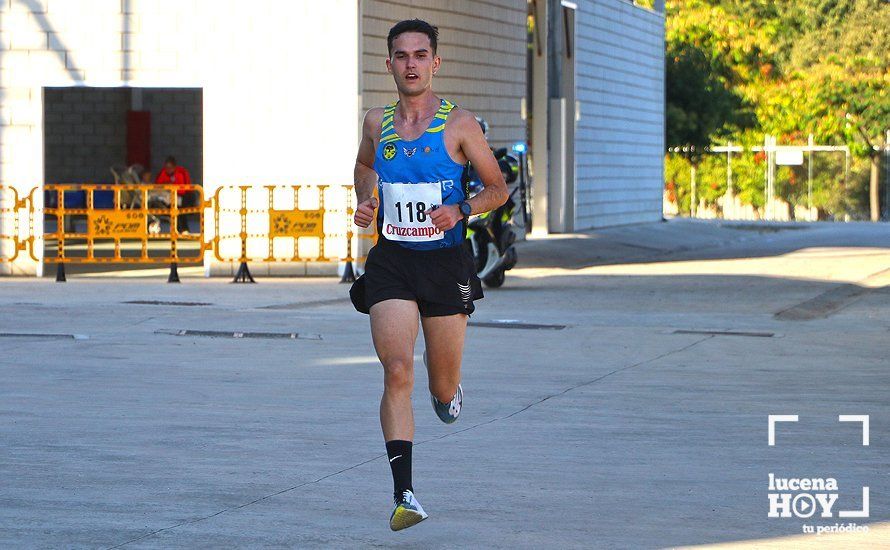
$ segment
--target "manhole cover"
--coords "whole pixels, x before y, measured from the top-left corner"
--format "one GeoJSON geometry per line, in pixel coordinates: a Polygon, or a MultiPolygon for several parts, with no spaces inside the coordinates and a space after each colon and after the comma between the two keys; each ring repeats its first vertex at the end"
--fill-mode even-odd
{"type": "Polygon", "coordinates": [[[294,340],[298,339],[307,340],[323,340],[320,334],[299,333],[257,332],[224,331],[204,330],[176,330],[160,329],[155,331],[155,334],[163,334],[177,336],[189,336],[242,339],[279,339],[294,340]]]}
{"type": "Polygon", "coordinates": [[[744,231],[751,231],[763,233],[775,233],[788,230],[804,230],[810,228],[805,225],[776,225],[761,223],[754,223],[752,224],[723,224],[722,226],[730,229],[744,231]]]}
{"type": "Polygon", "coordinates": [[[525,323],[513,320],[497,320],[489,322],[482,322],[470,321],[467,325],[485,328],[516,329],[533,330],[561,330],[566,328],[566,325],[525,323]]]}
{"type": "Polygon", "coordinates": [[[84,340],[89,339],[89,335],[77,334],[67,334],[45,333],[0,333],[0,337],[5,338],[24,338],[63,339],[84,340]]]}
{"type": "Polygon", "coordinates": [[[127,304],[149,305],[170,306],[208,306],[212,305],[211,303],[199,302],[171,301],[147,300],[133,300],[121,302],[127,304]]]}
{"type": "Polygon", "coordinates": [[[685,334],[708,335],[731,336],[755,337],[770,338],[775,336],[775,334],[771,332],[743,331],[727,330],[700,330],[678,329],[671,332],[674,334],[685,334]]]}

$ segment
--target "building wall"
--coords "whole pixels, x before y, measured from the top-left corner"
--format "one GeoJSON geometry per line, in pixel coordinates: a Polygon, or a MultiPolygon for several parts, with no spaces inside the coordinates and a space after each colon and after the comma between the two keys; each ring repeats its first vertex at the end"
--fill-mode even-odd
{"type": "Polygon", "coordinates": [[[442,58],[442,66],[433,82],[433,91],[485,118],[490,127],[489,140],[496,148],[525,140],[525,123],[520,116],[520,103],[526,92],[526,0],[448,0],[362,0],[362,105],[364,110],[389,103],[397,99],[394,82],[384,66],[387,53],[386,37],[391,26],[403,19],[421,18],[440,28],[438,55],[442,58]]]}
{"type": "MultiPolygon", "coordinates": [[[[58,87],[201,88],[203,167],[189,167],[201,175],[208,196],[220,185],[247,183],[254,186],[303,183],[338,185],[351,183],[354,150],[361,110],[394,100],[393,78],[385,72],[386,32],[398,20],[421,16],[440,27],[442,66],[434,90],[485,117],[491,125],[490,142],[500,147],[525,138],[525,124],[519,114],[526,83],[526,0],[360,0],[333,0],[310,2],[211,0],[0,0],[0,183],[17,187],[24,194],[46,181],[44,154],[55,156],[59,143],[44,137],[44,127],[56,114],[44,113],[44,89],[58,87]]],[[[576,228],[660,219],[663,137],[663,16],[619,0],[580,0],[578,18],[578,93],[582,114],[577,133],[576,228]]],[[[14,266],[0,263],[0,272],[38,272],[41,266],[23,259],[14,266]]],[[[208,255],[210,271],[221,264],[208,255]]],[[[101,172],[108,159],[94,160],[101,172]]],[[[152,147],[165,149],[163,137],[152,147]]]]}
{"type": "Polygon", "coordinates": [[[122,165],[126,158],[126,113],[130,105],[129,90],[119,88],[93,89],[66,87],[44,90],[44,139],[45,177],[48,183],[111,183],[115,181],[109,167],[122,165]]]}
{"type": "Polygon", "coordinates": [[[123,167],[126,160],[126,114],[133,104],[133,94],[142,94],[142,104],[139,109],[151,112],[151,171],[156,175],[161,169],[165,158],[170,155],[176,156],[178,163],[188,169],[195,184],[203,182],[202,140],[203,134],[202,99],[200,89],[155,89],[65,87],[44,89],[44,145],[45,179],[51,183],[113,183],[114,179],[110,167],[123,167]]]}
{"type": "MultiPolygon", "coordinates": [[[[0,183],[27,191],[44,183],[43,91],[45,87],[78,87],[203,88],[203,182],[208,193],[225,184],[351,184],[353,151],[358,131],[358,14],[355,0],[327,0],[323,2],[263,0],[244,2],[233,0],[0,0],[0,183]],[[321,77],[331,75],[332,67],[337,68],[335,77],[326,82],[321,77]]],[[[0,263],[0,272],[35,273],[41,268],[24,260],[12,266],[0,263]]],[[[208,256],[211,268],[218,263],[208,256]]]]}
{"type": "Polygon", "coordinates": [[[194,184],[203,184],[203,128],[202,95],[200,90],[188,89],[149,89],[142,92],[142,110],[151,112],[151,169],[155,175],[159,173],[167,156],[174,156],[178,164],[188,170],[194,184]]]}
{"type": "Polygon", "coordinates": [[[578,3],[576,27],[577,37],[576,81],[581,113],[576,129],[576,230],[595,227],[660,220],[662,215],[664,128],[664,17],[662,13],[641,8],[620,0],[583,0],[578,3]]]}

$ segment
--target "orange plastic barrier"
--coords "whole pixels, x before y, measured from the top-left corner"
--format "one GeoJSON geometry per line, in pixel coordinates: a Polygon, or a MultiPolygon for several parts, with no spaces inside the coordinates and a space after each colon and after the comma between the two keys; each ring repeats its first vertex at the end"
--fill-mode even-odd
{"type": "MultiPolygon", "coordinates": [[[[19,253],[27,248],[28,239],[22,239],[20,229],[20,211],[26,208],[26,201],[20,198],[16,188],[5,186],[0,186],[0,263],[15,261],[18,257],[19,253]]],[[[32,231],[29,235],[33,235],[32,231]]]]}
{"type": "MultiPolygon", "coordinates": [[[[194,206],[182,207],[178,206],[177,191],[182,186],[153,184],[48,184],[43,187],[44,197],[44,231],[42,241],[45,247],[43,258],[44,262],[60,264],[56,280],[64,281],[64,264],[131,263],[171,264],[170,282],[178,282],[177,264],[201,264],[207,245],[204,240],[203,215],[205,206],[202,187],[193,185],[186,186],[186,191],[196,198],[194,206]],[[177,230],[180,219],[186,216],[196,218],[195,232],[177,230]]],[[[28,197],[33,218],[35,194],[40,189],[33,189],[28,197]]],[[[28,248],[33,258],[37,260],[35,245],[28,248]]]]}

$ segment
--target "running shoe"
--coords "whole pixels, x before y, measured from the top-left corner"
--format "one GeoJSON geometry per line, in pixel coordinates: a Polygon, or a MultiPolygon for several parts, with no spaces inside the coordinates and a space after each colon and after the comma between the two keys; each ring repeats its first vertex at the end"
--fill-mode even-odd
{"type": "MultiPolygon", "coordinates": [[[[457,420],[461,410],[463,397],[462,386],[458,384],[457,390],[452,400],[448,403],[441,403],[434,395],[430,395],[432,405],[434,410],[441,421],[447,424],[453,423],[457,420]]],[[[427,363],[427,355],[425,350],[423,356],[425,366],[427,363]]]]}
{"type": "Polygon", "coordinates": [[[398,531],[412,526],[428,518],[428,517],[411,490],[405,490],[399,497],[395,498],[395,506],[390,519],[390,528],[394,531],[398,531]]]}

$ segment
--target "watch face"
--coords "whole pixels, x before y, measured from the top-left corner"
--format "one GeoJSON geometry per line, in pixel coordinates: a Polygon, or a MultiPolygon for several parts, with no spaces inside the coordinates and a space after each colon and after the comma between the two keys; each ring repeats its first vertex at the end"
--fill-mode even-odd
{"type": "Polygon", "coordinates": [[[471,214],[471,207],[468,203],[464,202],[463,201],[460,205],[460,210],[463,215],[468,216],[471,214]]]}

